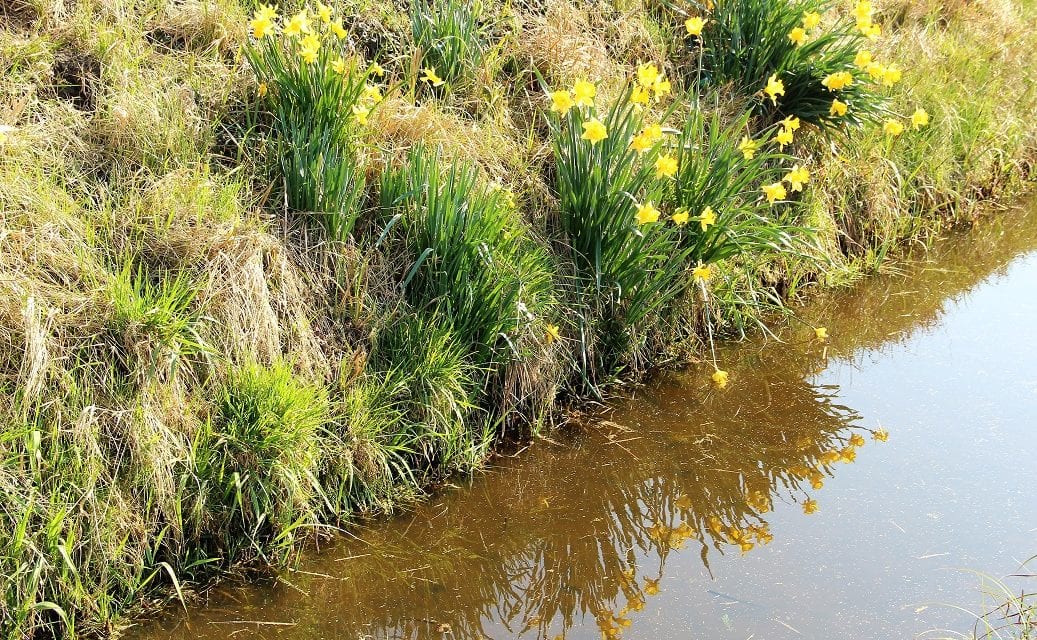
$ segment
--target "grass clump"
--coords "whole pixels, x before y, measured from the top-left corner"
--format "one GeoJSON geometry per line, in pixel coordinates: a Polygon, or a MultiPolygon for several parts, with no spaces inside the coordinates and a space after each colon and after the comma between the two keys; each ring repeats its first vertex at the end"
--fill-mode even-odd
{"type": "Polygon", "coordinates": [[[416,50],[417,67],[422,68],[426,86],[433,92],[439,91],[439,86],[445,86],[446,91],[471,85],[477,72],[481,69],[489,47],[489,34],[485,26],[485,18],[481,14],[480,5],[469,0],[411,0],[410,11],[411,31],[416,50]]]}

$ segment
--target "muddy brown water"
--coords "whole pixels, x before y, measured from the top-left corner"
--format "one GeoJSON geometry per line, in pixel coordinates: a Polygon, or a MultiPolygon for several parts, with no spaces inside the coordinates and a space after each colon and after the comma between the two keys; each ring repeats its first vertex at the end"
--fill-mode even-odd
{"type": "Polygon", "coordinates": [[[593,425],[535,445],[401,517],[360,529],[351,537],[306,555],[299,568],[264,584],[219,587],[205,605],[174,612],[129,634],[139,640],[257,638],[283,639],[422,638],[868,639],[961,637],[971,629],[971,616],[954,605],[978,610],[984,602],[976,570],[998,576],[1015,572],[1037,546],[1037,207],[1011,212],[967,236],[941,243],[922,261],[810,305],[800,315],[831,335],[821,344],[808,326],[786,332],[781,339],[723,346],[717,357],[732,379],[724,391],[711,387],[708,367],[663,375],[593,425]]]}

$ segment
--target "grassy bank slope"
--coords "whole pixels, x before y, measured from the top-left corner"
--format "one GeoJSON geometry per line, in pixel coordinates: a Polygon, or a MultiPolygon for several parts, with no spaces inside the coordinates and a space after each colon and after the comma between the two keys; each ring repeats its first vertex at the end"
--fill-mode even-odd
{"type": "Polygon", "coordinates": [[[663,360],[708,353],[708,337],[735,334],[807,288],[845,284],[946,225],[967,223],[1020,190],[1031,166],[1037,132],[1035,3],[1030,0],[836,2],[767,0],[678,4],[652,1],[417,4],[346,0],[298,18],[299,2],[271,16],[245,0],[0,1],[0,586],[0,630],[6,638],[103,634],[152,596],[202,582],[241,563],[289,563],[301,540],[416,495],[439,476],[476,467],[502,437],[535,433],[565,403],[602,393],[663,360]]]}

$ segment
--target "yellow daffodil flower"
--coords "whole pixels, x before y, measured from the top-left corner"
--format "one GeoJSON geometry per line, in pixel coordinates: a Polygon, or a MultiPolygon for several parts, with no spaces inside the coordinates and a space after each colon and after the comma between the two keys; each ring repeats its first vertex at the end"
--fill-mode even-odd
{"type": "Polygon", "coordinates": [[[853,77],[849,72],[843,71],[830,74],[823,79],[821,84],[832,91],[838,91],[850,86],[853,84],[853,77]]]}
{"type": "Polygon", "coordinates": [[[707,231],[710,226],[716,224],[717,216],[714,210],[709,206],[706,207],[699,216],[699,221],[701,229],[703,232],[707,231]]]}
{"type": "MultiPolygon", "coordinates": [[[[712,273],[712,268],[706,264],[699,263],[693,270],[692,276],[696,281],[707,282],[711,279],[712,273]]],[[[725,380],[726,381],[727,376],[726,372],[721,372],[725,380]]],[[[714,373],[714,381],[716,382],[717,373],[714,373]]]]}
{"type": "Polygon", "coordinates": [[[571,110],[575,103],[570,92],[566,90],[556,90],[549,95],[552,103],[551,110],[558,113],[563,117],[571,110]]]}
{"type": "Polygon", "coordinates": [[[854,462],[856,458],[856,449],[852,446],[848,446],[840,450],[840,460],[843,462],[848,464],[854,462]]]}
{"type": "Polygon", "coordinates": [[[576,104],[580,106],[593,106],[595,95],[596,97],[596,87],[593,83],[580,79],[575,82],[573,92],[576,104]]]}
{"type": "Polygon", "coordinates": [[[803,26],[806,30],[814,29],[821,23],[821,15],[817,12],[808,12],[803,15],[802,20],[803,26]]]}
{"type": "Polygon", "coordinates": [[[889,434],[885,429],[880,429],[873,432],[873,440],[878,441],[884,442],[888,440],[889,434]]]}
{"type": "Polygon", "coordinates": [[[802,508],[804,513],[809,515],[815,513],[818,509],[818,503],[814,500],[808,497],[803,503],[802,508]]]}
{"type": "Polygon", "coordinates": [[[640,154],[642,154],[651,149],[653,145],[653,141],[643,133],[634,136],[629,146],[640,154]]]}
{"type": "Polygon", "coordinates": [[[370,67],[369,72],[374,75],[380,77],[384,77],[385,71],[378,62],[373,62],[370,67]]]}
{"type": "Polygon", "coordinates": [[[365,84],[363,96],[365,100],[374,104],[378,104],[384,99],[380,89],[377,85],[365,84]]]}
{"type": "Polygon", "coordinates": [[[698,16],[693,16],[686,19],[684,25],[688,34],[688,35],[701,38],[703,30],[707,20],[698,16]]]}
{"type": "Polygon", "coordinates": [[[853,11],[854,15],[858,21],[870,20],[874,10],[870,0],[858,0],[853,11]]]}
{"type": "Polygon", "coordinates": [[[836,117],[841,117],[846,115],[848,108],[847,104],[837,99],[834,99],[830,108],[830,115],[836,117]]]}
{"type": "Polygon", "coordinates": [[[828,335],[826,327],[817,327],[813,329],[817,340],[822,341],[827,339],[828,335]]]}
{"type": "Polygon", "coordinates": [[[650,201],[637,207],[636,217],[639,225],[658,222],[661,213],[650,201]]]}
{"type": "Polygon", "coordinates": [[[352,108],[352,112],[357,121],[361,125],[367,125],[370,109],[361,105],[354,105],[352,108]]]}
{"type": "Polygon", "coordinates": [[[444,84],[444,80],[438,76],[434,67],[427,67],[423,69],[423,75],[421,79],[434,87],[438,87],[444,84]]]}
{"type": "Polygon", "coordinates": [[[319,55],[319,50],[320,44],[318,39],[315,43],[309,38],[316,38],[316,36],[311,35],[304,38],[303,43],[299,50],[299,55],[307,64],[311,64],[315,63],[319,55]]]}
{"type": "Polygon", "coordinates": [[[660,124],[657,123],[646,126],[642,132],[645,137],[653,143],[657,142],[663,139],[663,130],[660,124]]]}
{"type": "Polygon", "coordinates": [[[911,121],[912,127],[916,130],[928,125],[930,120],[929,115],[924,108],[919,108],[911,115],[911,121]]]}
{"type": "Polygon", "coordinates": [[[836,450],[830,450],[825,452],[821,455],[820,460],[823,464],[831,464],[838,461],[840,458],[840,452],[836,450]]]}
{"type": "Polygon", "coordinates": [[[304,9],[291,18],[284,28],[284,35],[293,37],[311,33],[311,28],[309,24],[309,19],[305,9],[304,9]]]}
{"type": "Polygon", "coordinates": [[[678,162],[676,158],[669,155],[661,155],[655,162],[656,178],[673,177],[676,173],[678,169],[678,162]]]}
{"type": "Polygon", "coordinates": [[[794,116],[789,116],[782,120],[781,125],[786,128],[794,132],[801,127],[801,122],[799,118],[793,115],[794,116]]]}
{"type": "Polygon", "coordinates": [[[864,436],[858,433],[854,433],[849,440],[849,444],[854,447],[862,447],[865,445],[865,441],[864,436]]]}
{"type": "Polygon", "coordinates": [[[658,580],[646,580],[643,591],[647,595],[655,595],[659,593],[658,580]]]}
{"type": "Polygon", "coordinates": [[[631,102],[639,105],[646,106],[650,103],[651,97],[651,90],[640,85],[637,85],[633,87],[631,94],[631,102]]]}
{"type": "Polygon", "coordinates": [[[593,145],[607,138],[608,134],[605,125],[596,118],[592,119],[582,124],[583,131],[582,138],[589,141],[593,145]]]}
{"type": "Polygon", "coordinates": [[[676,211],[671,217],[672,220],[676,225],[681,226],[685,225],[689,220],[689,213],[687,209],[681,208],[676,211]]]}
{"type": "Polygon", "coordinates": [[[341,57],[337,57],[331,64],[332,69],[337,73],[341,74],[345,74],[348,67],[346,61],[341,57]]]}
{"type": "Polygon", "coordinates": [[[317,13],[321,21],[325,24],[329,24],[331,21],[331,17],[333,12],[332,8],[319,2],[316,5],[317,9],[317,13]]]}
{"type": "Polygon", "coordinates": [[[557,325],[552,324],[548,323],[545,328],[545,340],[546,344],[550,345],[556,341],[560,340],[560,331],[557,325]]]}
{"type": "Polygon", "coordinates": [[[781,182],[777,182],[769,185],[764,185],[762,188],[765,194],[768,203],[773,204],[778,201],[783,200],[787,197],[787,193],[783,183],[781,182]]]}
{"type": "Polygon", "coordinates": [[[853,63],[862,70],[867,70],[873,61],[873,54],[867,50],[861,50],[857,52],[853,63]]]}
{"type": "Polygon", "coordinates": [[[883,126],[883,129],[886,134],[890,136],[898,136],[902,134],[904,130],[904,125],[896,119],[888,119],[883,126]]]}
{"type": "Polygon", "coordinates": [[[799,46],[806,42],[807,38],[807,34],[804,28],[800,27],[795,27],[797,28],[792,29],[788,35],[788,37],[795,45],[799,46]]]}
{"type": "Polygon", "coordinates": [[[869,39],[873,40],[878,38],[881,34],[881,29],[880,24],[869,21],[864,22],[860,20],[857,25],[858,28],[862,34],[869,39]]]}
{"type": "Polygon", "coordinates": [[[647,63],[639,66],[637,72],[638,83],[643,87],[647,88],[651,88],[659,77],[660,76],[659,71],[655,64],[651,63],[647,63]]]}
{"type": "Polygon", "coordinates": [[[822,488],[824,483],[823,480],[823,476],[819,473],[815,473],[810,476],[811,485],[814,490],[818,490],[822,488]]]}
{"type": "Polygon", "coordinates": [[[794,135],[792,130],[786,127],[782,127],[776,135],[775,139],[779,146],[779,148],[783,150],[786,145],[793,143],[794,135]]]}
{"type": "MultiPolygon", "coordinates": [[[[720,388],[722,389],[726,387],[729,381],[729,374],[725,370],[717,369],[711,376],[712,381],[720,388]]],[[[719,521],[716,522],[719,524],[719,521]]]]}
{"type": "Polygon", "coordinates": [[[332,32],[337,39],[342,40],[346,38],[348,34],[347,30],[344,28],[343,23],[341,18],[339,18],[334,21],[330,23],[330,28],[332,32]]]}
{"type": "Polygon", "coordinates": [[[659,76],[653,84],[653,89],[657,100],[664,95],[671,93],[672,87],[671,82],[663,76],[659,76]]]}
{"type": "Polygon", "coordinates": [[[266,96],[268,92],[268,87],[267,83],[261,82],[257,87],[257,95],[261,98],[266,96]]]}
{"type": "Polygon", "coordinates": [[[249,22],[254,39],[262,39],[274,33],[274,24],[272,20],[263,16],[258,16],[249,22]]]}
{"type": "Polygon", "coordinates": [[[785,90],[784,85],[782,80],[778,79],[776,74],[772,74],[768,79],[767,83],[764,89],[764,93],[771,99],[773,104],[776,105],[778,95],[785,95],[785,90]]]}
{"type": "Polygon", "coordinates": [[[884,86],[890,87],[894,85],[902,79],[902,70],[894,64],[891,64],[883,69],[883,72],[881,77],[881,81],[884,86]]]}
{"type": "MultiPolygon", "coordinates": [[[[784,179],[789,183],[791,191],[796,192],[802,191],[804,185],[809,181],[810,173],[806,168],[796,164],[789,172],[784,179]]],[[[820,328],[821,333],[825,333],[824,328],[820,328]]]]}
{"type": "Polygon", "coordinates": [[[867,65],[865,69],[872,80],[881,80],[887,72],[887,67],[880,63],[876,62],[872,62],[867,65]]]}
{"type": "Polygon", "coordinates": [[[255,18],[264,18],[271,21],[276,21],[278,17],[277,9],[269,5],[264,5],[259,6],[255,14],[255,18]]]}
{"type": "Polygon", "coordinates": [[[737,149],[742,152],[745,159],[752,159],[755,155],[758,148],[758,144],[755,140],[751,140],[750,138],[743,136],[737,149]]]}

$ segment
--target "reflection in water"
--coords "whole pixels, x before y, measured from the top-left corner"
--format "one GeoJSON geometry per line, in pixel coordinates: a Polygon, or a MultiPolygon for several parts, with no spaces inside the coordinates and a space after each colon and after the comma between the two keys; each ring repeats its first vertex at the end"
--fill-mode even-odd
{"type": "Polygon", "coordinates": [[[647,613],[673,558],[698,555],[706,575],[691,582],[716,603],[762,610],[759,604],[714,589],[709,577],[718,559],[757,553],[782,534],[768,520],[778,508],[805,521],[815,512],[826,512],[825,485],[843,466],[864,455],[883,457],[872,441],[886,439],[885,430],[865,427],[857,412],[841,403],[839,387],[815,381],[832,362],[867,358],[935,324],[946,304],[1016,256],[1037,247],[1036,216],[1030,214],[1005,231],[993,226],[968,241],[951,243],[902,276],[881,278],[853,291],[819,300],[804,315],[829,329],[832,344],[821,342],[810,329],[789,334],[783,343],[730,345],[717,354],[732,380],[724,391],[711,386],[706,367],[666,375],[589,426],[558,435],[562,443],[539,443],[468,484],[391,522],[358,529],[356,537],[307,556],[299,570],[284,574],[272,585],[219,589],[210,605],[185,617],[177,614],[144,630],[143,638],[225,638],[238,631],[248,638],[391,638],[620,637],[647,613]]]}

